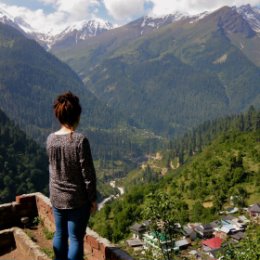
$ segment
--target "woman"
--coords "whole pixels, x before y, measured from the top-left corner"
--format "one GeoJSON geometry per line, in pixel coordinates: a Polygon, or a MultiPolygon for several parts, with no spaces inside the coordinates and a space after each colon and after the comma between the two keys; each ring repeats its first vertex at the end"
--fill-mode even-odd
{"type": "Polygon", "coordinates": [[[49,135],[47,139],[47,151],[49,158],[49,163],[50,181],[49,185],[50,191],[50,198],[53,208],[56,230],[53,241],[53,245],[55,256],[55,260],[83,260],[83,245],[85,232],[89,218],[91,212],[95,211],[97,207],[96,200],[96,176],[89,144],[88,139],[80,133],[75,132],[80,120],[81,108],[78,97],[68,92],[57,97],[54,106],[54,112],[61,125],[60,130],[49,135]]]}

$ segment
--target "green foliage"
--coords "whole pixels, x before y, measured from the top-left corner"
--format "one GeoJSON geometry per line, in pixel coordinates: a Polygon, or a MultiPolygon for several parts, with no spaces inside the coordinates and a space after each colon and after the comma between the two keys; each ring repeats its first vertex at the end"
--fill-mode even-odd
{"type": "Polygon", "coordinates": [[[143,214],[144,219],[148,219],[152,221],[153,229],[160,232],[165,231],[164,228],[168,229],[173,228],[175,223],[184,223],[182,211],[187,211],[188,205],[181,201],[173,197],[170,197],[167,193],[160,191],[161,192],[152,193],[148,194],[145,202],[143,214]],[[163,227],[158,226],[158,221],[162,221],[166,226],[161,226],[163,227]]]}
{"type": "Polygon", "coordinates": [[[175,239],[180,233],[176,227],[176,223],[182,223],[187,220],[183,218],[187,213],[188,206],[184,202],[176,201],[175,198],[171,198],[167,193],[163,192],[157,192],[148,194],[144,207],[143,214],[143,218],[151,221],[150,230],[154,234],[158,241],[160,249],[162,254],[166,260],[170,260],[174,253],[173,249],[175,239]],[[163,243],[165,240],[170,242],[163,243]]]}
{"type": "Polygon", "coordinates": [[[48,190],[48,160],[45,151],[40,146],[30,139],[27,138],[25,134],[8,119],[4,113],[0,109],[0,203],[9,202],[14,200],[16,195],[26,193],[39,191],[47,194],[48,190]]]}
{"type": "Polygon", "coordinates": [[[41,248],[41,249],[50,259],[54,259],[55,255],[53,249],[47,248],[41,248]]]}
{"type": "Polygon", "coordinates": [[[54,232],[49,231],[46,227],[43,227],[43,231],[44,235],[47,240],[52,240],[54,236],[54,232]]]}
{"type": "MultiPolygon", "coordinates": [[[[176,157],[186,159],[197,152],[201,152],[202,148],[208,145],[215,139],[218,137],[221,138],[221,142],[225,142],[228,138],[235,138],[235,132],[244,132],[258,130],[260,129],[260,112],[256,110],[251,106],[247,112],[243,114],[235,115],[217,119],[215,120],[207,121],[200,125],[185,133],[182,138],[175,138],[171,141],[169,145],[170,153],[170,159],[174,159],[176,157]],[[232,130],[234,133],[233,137],[228,135],[232,130]]],[[[208,153],[206,157],[211,158],[210,165],[211,168],[217,168],[221,166],[221,162],[218,158],[214,157],[208,153]]],[[[259,161],[259,149],[252,149],[250,153],[251,153],[252,158],[255,162],[259,161]]],[[[243,153],[239,155],[241,161],[244,154],[243,153]]],[[[246,140],[242,141],[246,143],[246,140]]]]}
{"type": "MultiPolygon", "coordinates": [[[[195,222],[209,223],[210,221],[218,219],[220,211],[232,205],[243,207],[259,201],[260,197],[259,183],[260,177],[260,161],[255,159],[256,154],[260,153],[260,135],[259,128],[251,127],[246,129],[235,127],[239,119],[247,117],[247,114],[203,124],[188,134],[178,140],[179,148],[174,145],[162,153],[165,158],[158,162],[161,167],[168,167],[168,174],[156,181],[152,181],[147,177],[148,183],[142,182],[144,170],[136,170],[133,176],[127,177],[125,182],[126,192],[120,199],[110,203],[108,209],[105,208],[100,211],[92,222],[92,227],[103,235],[108,234],[111,239],[115,242],[127,237],[129,233],[128,227],[134,223],[146,219],[149,215],[164,218],[169,217],[180,223],[195,222]],[[177,149],[182,149],[185,155],[185,160],[183,165],[176,169],[171,169],[169,161],[169,154],[172,161],[178,156],[177,149]],[[200,147],[201,153],[194,145],[190,156],[189,151],[189,147],[195,143],[193,136],[197,137],[199,132],[201,143],[200,147]],[[147,213],[145,217],[139,212],[145,212],[145,205],[150,205],[151,212],[147,213]],[[129,214],[130,218],[126,220],[123,218],[124,214],[130,208],[134,214],[129,214]],[[173,216],[164,215],[163,210],[167,212],[166,209],[173,210],[173,216]],[[119,225],[119,218],[123,223],[119,225]]],[[[148,167],[146,171],[153,177],[153,171],[148,167]]],[[[254,114],[258,115],[259,111],[254,114]]]]}
{"type": "Polygon", "coordinates": [[[47,52],[38,44],[34,41],[28,39],[14,28],[1,24],[0,27],[0,35],[1,41],[12,41],[13,44],[7,48],[4,46],[0,46],[0,53],[1,57],[0,66],[0,88],[1,92],[0,101],[0,107],[10,118],[15,120],[33,138],[43,143],[45,141],[46,135],[54,126],[53,124],[52,105],[54,98],[59,94],[69,90],[80,96],[82,105],[84,112],[81,122],[84,127],[88,126],[103,127],[114,127],[120,120],[120,116],[98,101],[93,94],[86,89],[76,73],[71,70],[67,65],[61,62],[54,56],[47,52]]]}
{"type": "Polygon", "coordinates": [[[131,188],[131,192],[127,192],[123,199],[119,199],[107,204],[92,218],[89,225],[101,235],[105,237],[114,242],[118,242],[124,238],[129,234],[129,227],[132,223],[137,221],[142,218],[142,205],[144,201],[144,195],[152,191],[154,189],[149,185],[145,187],[141,186],[136,186],[131,188]]]}
{"type": "Polygon", "coordinates": [[[260,230],[259,225],[255,225],[250,228],[250,230],[246,233],[248,233],[246,238],[242,240],[239,244],[235,244],[229,243],[225,246],[223,260],[235,260],[233,259],[240,260],[259,260],[260,258],[260,230]]]}

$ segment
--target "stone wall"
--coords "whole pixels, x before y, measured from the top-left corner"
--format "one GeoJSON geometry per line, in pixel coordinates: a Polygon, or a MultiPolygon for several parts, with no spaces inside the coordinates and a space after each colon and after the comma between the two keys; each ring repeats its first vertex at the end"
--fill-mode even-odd
{"type": "MultiPolygon", "coordinates": [[[[32,220],[33,218],[38,217],[43,221],[44,226],[51,231],[55,230],[54,220],[52,212],[52,207],[50,202],[47,197],[40,193],[34,193],[30,194],[22,195],[16,197],[16,202],[5,204],[0,205],[0,229],[6,228],[19,225],[22,226],[21,219],[23,217],[28,217],[32,220]]],[[[85,247],[85,253],[88,260],[135,260],[125,252],[119,248],[112,244],[107,240],[101,237],[95,232],[88,228],[87,233],[84,239],[85,247]]]]}
{"type": "Polygon", "coordinates": [[[22,229],[18,228],[10,228],[12,229],[7,229],[0,231],[0,254],[3,255],[1,254],[11,253],[12,255],[12,259],[15,258],[12,253],[14,249],[16,251],[15,255],[19,254],[19,259],[24,259],[51,260],[48,256],[41,251],[39,246],[32,241],[24,232],[22,229]]]}
{"type": "Polygon", "coordinates": [[[22,226],[21,219],[23,217],[28,217],[31,219],[38,215],[36,206],[35,197],[34,195],[22,195],[24,196],[20,196],[16,197],[16,201],[11,203],[8,203],[0,205],[0,230],[1,230],[15,226],[22,226]]]}

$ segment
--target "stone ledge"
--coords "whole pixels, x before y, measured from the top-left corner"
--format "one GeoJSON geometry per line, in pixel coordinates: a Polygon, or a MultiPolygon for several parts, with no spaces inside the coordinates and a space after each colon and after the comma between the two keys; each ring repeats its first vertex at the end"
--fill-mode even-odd
{"type": "Polygon", "coordinates": [[[17,249],[20,253],[20,254],[25,256],[32,260],[51,260],[45,253],[41,251],[39,246],[31,240],[23,230],[19,228],[12,228],[0,231],[0,249],[3,249],[3,247],[13,249],[17,249]]]}
{"type": "MultiPolygon", "coordinates": [[[[21,217],[30,217],[31,219],[35,217],[39,217],[43,222],[44,226],[51,231],[55,230],[54,218],[52,212],[52,206],[49,199],[41,193],[37,192],[38,193],[24,194],[16,197],[16,202],[4,204],[0,205],[0,230],[1,226],[5,226],[7,220],[6,216],[8,216],[8,226],[16,226],[20,221],[21,217]]],[[[125,252],[111,243],[111,242],[104,238],[100,236],[95,232],[87,227],[86,234],[84,241],[85,247],[85,253],[88,260],[135,260],[125,252]]],[[[41,257],[36,260],[47,260],[41,257]]],[[[20,233],[17,231],[13,231],[16,232],[20,233]]]]}

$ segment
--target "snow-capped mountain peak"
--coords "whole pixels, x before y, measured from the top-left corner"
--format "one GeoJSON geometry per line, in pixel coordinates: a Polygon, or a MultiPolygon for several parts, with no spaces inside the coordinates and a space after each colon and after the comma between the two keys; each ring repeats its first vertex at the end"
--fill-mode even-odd
{"type": "Polygon", "coordinates": [[[89,38],[94,37],[106,31],[113,29],[115,27],[109,22],[98,19],[96,20],[83,20],[75,23],[71,25],[66,28],[60,33],[56,35],[53,39],[52,45],[51,47],[61,46],[64,47],[69,46],[76,45],[81,41],[83,41],[89,38]]]}
{"type": "Polygon", "coordinates": [[[208,15],[211,13],[206,11],[205,12],[195,15],[191,16],[191,20],[190,23],[194,23],[199,21],[203,19],[208,15]]]}
{"type": "Polygon", "coordinates": [[[144,16],[143,19],[141,26],[143,28],[148,27],[157,28],[157,29],[164,25],[168,24],[184,19],[188,17],[188,14],[180,13],[181,12],[176,12],[176,13],[165,15],[158,16],[154,15],[152,15],[144,16]]]}
{"type": "Polygon", "coordinates": [[[56,37],[63,37],[64,35],[72,33],[77,32],[81,34],[80,37],[82,39],[95,36],[101,32],[109,30],[114,28],[112,24],[108,22],[101,20],[84,20],[77,22],[69,26],[56,37]]]}
{"type": "Polygon", "coordinates": [[[86,29],[84,28],[96,29],[94,30],[102,29],[109,30],[113,28],[113,25],[111,23],[101,20],[83,20],[78,22],[77,22],[70,26],[65,29],[66,32],[66,30],[69,31],[69,30],[71,31],[75,30],[80,31],[86,29]]]}
{"type": "Polygon", "coordinates": [[[19,17],[15,17],[5,11],[6,10],[0,9],[0,22],[11,26],[15,28],[21,32],[27,35],[31,34],[35,31],[23,18],[19,17]]]}
{"type": "Polygon", "coordinates": [[[14,19],[14,23],[18,25],[25,33],[29,34],[35,32],[35,29],[34,29],[20,17],[15,17],[14,19]]]}
{"type": "Polygon", "coordinates": [[[3,19],[12,21],[15,19],[13,17],[4,10],[0,8],[0,19],[2,20],[3,19]]]}
{"type": "Polygon", "coordinates": [[[14,17],[6,12],[5,10],[1,9],[0,10],[0,22],[11,26],[16,28],[17,30],[18,28],[18,27],[14,20],[14,17]]]}
{"type": "Polygon", "coordinates": [[[238,13],[249,23],[251,27],[255,32],[260,33],[260,9],[256,7],[252,7],[251,5],[247,4],[248,5],[244,5],[237,8],[235,7],[238,13]]]}
{"type": "Polygon", "coordinates": [[[0,8],[0,22],[9,25],[13,27],[21,32],[29,38],[36,40],[38,42],[43,46],[48,49],[49,49],[56,44],[63,45],[63,46],[68,45],[76,45],[79,41],[83,41],[90,37],[94,37],[103,32],[113,29],[114,27],[110,22],[104,21],[100,19],[92,20],[84,20],[74,23],[66,28],[62,31],[53,30],[49,32],[41,32],[37,30],[28,24],[23,18],[19,17],[15,17],[10,14],[4,10],[0,8]]]}

